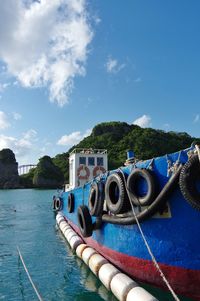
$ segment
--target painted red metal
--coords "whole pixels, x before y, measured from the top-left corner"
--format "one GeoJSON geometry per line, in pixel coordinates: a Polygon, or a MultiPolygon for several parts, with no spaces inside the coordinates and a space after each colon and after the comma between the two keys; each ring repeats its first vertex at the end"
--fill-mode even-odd
{"type": "MultiPolygon", "coordinates": [[[[87,244],[95,249],[102,255],[117,267],[130,276],[135,280],[141,281],[162,288],[166,290],[167,288],[165,284],[158,271],[154,265],[152,261],[138,258],[121,253],[108,248],[100,244],[96,241],[91,238],[86,238],[82,237],[78,227],[69,221],[68,222],[72,227],[82,238],[87,244]]],[[[200,301],[200,271],[196,270],[185,269],[180,267],[166,265],[159,262],[160,267],[176,293],[184,296],[192,298],[197,301],[200,301]]]]}

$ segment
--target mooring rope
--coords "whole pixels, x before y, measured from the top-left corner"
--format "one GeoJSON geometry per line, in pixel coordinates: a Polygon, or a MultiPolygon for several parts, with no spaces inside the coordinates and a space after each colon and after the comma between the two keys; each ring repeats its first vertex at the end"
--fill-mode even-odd
{"type": "Polygon", "coordinates": [[[38,291],[32,280],[27,268],[23,259],[22,255],[18,246],[17,245],[17,249],[18,251],[19,257],[23,265],[25,271],[34,290],[37,296],[40,301],[44,301],[38,291]]]}
{"type": "Polygon", "coordinates": [[[195,146],[199,160],[200,162],[200,150],[198,145],[196,144],[195,146]]]}
{"type": "Polygon", "coordinates": [[[157,261],[149,245],[142,229],[140,225],[140,223],[137,217],[137,215],[135,211],[134,207],[131,201],[129,189],[128,189],[125,177],[123,171],[120,169],[119,169],[122,174],[123,178],[124,178],[124,182],[125,186],[129,199],[132,210],[138,227],[144,242],[147,249],[155,266],[159,272],[161,277],[165,283],[172,295],[176,301],[180,301],[180,300],[171,286],[169,282],[164,274],[157,261]]]}

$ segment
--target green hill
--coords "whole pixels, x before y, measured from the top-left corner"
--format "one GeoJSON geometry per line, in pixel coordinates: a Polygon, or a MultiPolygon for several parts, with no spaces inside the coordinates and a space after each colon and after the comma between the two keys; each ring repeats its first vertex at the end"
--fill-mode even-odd
{"type": "Polygon", "coordinates": [[[192,137],[186,133],[169,132],[165,132],[161,130],[157,130],[150,128],[142,128],[136,125],[130,125],[124,122],[107,122],[96,125],[93,129],[91,135],[85,138],[79,143],[64,153],[56,155],[52,160],[53,164],[59,168],[63,175],[66,183],[68,182],[69,174],[68,156],[74,147],[81,148],[104,148],[108,150],[108,165],[109,169],[113,169],[123,165],[126,159],[126,151],[130,149],[134,150],[135,155],[137,159],[147,159],[163,155],[167,153],[171,153],[190,146],[192,142],[196,142],[200,144],[200,139],[192,137]]]}
{"type": "Polygon", "coordinates": [[[192,137],[186,133],[169,132],[165,132],[161,130],[157,130],[150,128],[142,128],[136,125],[130,125],[124,122],[106,122],[96,125],[93,129],[91,135],[85,138],[79,143],[71,148],[68,152],[55,156],[53,159],[54,164],[60,168],[64,175],[66,181],[68,181],[68,162],[67,158],[74,147],[81,148],[104,148],[108,150],[108,165],[109,169],[113,169],[123,165],[126,159],[126,151],[130,149],[134,150],[136,158],[141,159],[147,159],[159,156],[189,147],[192,142],[200,143],[200,139],[192,137]]]}

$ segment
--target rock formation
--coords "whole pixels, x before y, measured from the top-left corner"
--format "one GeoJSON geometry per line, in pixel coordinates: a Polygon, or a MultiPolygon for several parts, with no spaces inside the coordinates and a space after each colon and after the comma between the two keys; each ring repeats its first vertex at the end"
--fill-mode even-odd
{"type": "Polygon", "coordinates": [[[45,188],[57,188],[62,186],[64,179],[63,175],[59,168],[56,166],[54,164],[49,156],[45,156],[40,159],[36,169],[34,173],[33,182],[34,187],[45,188]]]}
{"type": "Polygon", "coordinates": [[[18,164],[16,161],[15,156],[12,150],[8,149],[4,149],[0,151],[0,189],[19,188],[19,181],[18,168],[18,164]]]}

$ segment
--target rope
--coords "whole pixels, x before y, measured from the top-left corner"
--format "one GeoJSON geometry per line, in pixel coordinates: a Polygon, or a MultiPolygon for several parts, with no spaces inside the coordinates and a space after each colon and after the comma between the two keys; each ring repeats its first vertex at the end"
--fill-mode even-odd
{"type": "Polygon", "coordinates": [[[27,268],[23,259],[22,255],[18,246],[17,245],[17,249],[18,251],[19,257],[23,265],[25,272],[26,272],[30,282],[37,296],[40,301],[44,301],[38,291],[32,280],[27,268]]]}
{"type": "Polygon", "coordinates": [[[179,151],[179,153],[178,158],[176,162],[179,164],[180,163],[180,159],[182,152],[183,151],[179,151]]]}
{"type": "Polygon", "coordinates": [[[195,145],[195,146],[198,156],[200,162],[200,150],[198,145],[195,145]]]}
{"type": "Polygon", "coordinates": [[[119,169],[123,176],[124,180],[125,188],[126,188],[130,203],[135,219],[140,232],[146,247],[148,251],[155,266],[159,272],[161,277],[165,283],[172,295],[176,301],[180,301],[180,300],[174,291],[169,282],[162,271],[148,243],[143,231],[141,227],[134,208],[133,204],[132,204],[129,192],[123,171],[120,169],[119,169]]]}

